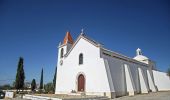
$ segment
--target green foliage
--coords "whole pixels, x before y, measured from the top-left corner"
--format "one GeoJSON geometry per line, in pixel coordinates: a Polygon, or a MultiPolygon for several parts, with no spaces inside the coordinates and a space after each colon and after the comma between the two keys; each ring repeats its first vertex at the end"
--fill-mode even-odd
{"type": "Polygon", "coordinates": [[[24,88],[24,82],[25,78],[24,67],[23,62],[24,64],[24,60],[21,56],[19,59],[17,71],[15,83],[15,87],[18,91],[19,90],[24,88]]]}
{"type": "Polygon", "coordinates": [[[8,90],[13,88],[8,84],[5,84],[5,85],[0,86],[0,90],[8,90]]]}
{"type": "Polygon", "coordinates": [[[43,67],[41,73],[40,85],[39,89],[43,89],[43,67]]]}
{"type": "Polygon", "coordinates": [[[14,81],[13,80],[12,87],[15,88],[15,86],[16,82],[14,81]]]}
{"type": "Polygon", "coordinates": [[[53,84],[52,82],[45,84],[44,88],[46,93],[53,93],[53,87],[54,89],[53,84]]]}
{"type": "Polygon", "coordinates": [[[57,67],[55,68],[55,72],[53,80],[53,94],[55,91],[56,79],[57,67]]]}
{"type": "Polygon", "coordinates": [[[168,68],[167,73],[167,74],[170,78],[170,68],[168,68]]]}
{"type": "Polygon", "coordinates": [[[45,90],[44,89],[40,89],[35,93],[41,94],[45,94],[45,90]]]}
{"type": "Polygon", "coordinates": [[[34,91],[35,91],[36,86],[36,82],[35,79],[33,79],[31,85],[31,90],[34,91]]]}

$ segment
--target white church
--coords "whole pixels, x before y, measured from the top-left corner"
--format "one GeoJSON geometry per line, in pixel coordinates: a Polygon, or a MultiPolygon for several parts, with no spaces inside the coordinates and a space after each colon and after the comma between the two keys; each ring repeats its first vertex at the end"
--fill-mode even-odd
{"type": "Polygon", "coordinates": [[[71,35],[68,31],[63,41],[63,42],[59,44],[58,49],[57,75],[56,81],[56,85],[55,94],[69,94],[73,92],[77,94],[83,93],[87,95],[95,95],[106,96],[110,98],[113,98],[126,95],[133,95],[141,93],[145,93],[170,90],[170,79],[166,73],[157,71],[155,63],[150,59],[142,54],[141,48],[136,50],[136,57],[132,58],[126,56],[113,51],[107,49],[103,47],[103,45],[93,40],[88,37],[82,32],[74,42],[71,35]]]}

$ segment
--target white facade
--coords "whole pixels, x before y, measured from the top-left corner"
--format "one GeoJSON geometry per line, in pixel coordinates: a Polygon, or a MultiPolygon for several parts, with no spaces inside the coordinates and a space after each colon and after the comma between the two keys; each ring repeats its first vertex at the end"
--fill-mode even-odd
{"type": "Polygon", "coordinates": [[[154,62],[148,59],[147,57],[143,56],[140,49],[137,50],[137,56],[133,59],[125,56],[106,49],[101,45],[93,40],[89,39],[89,38],[82,34],[81,34],[73,44],[70,33],[67,33],[63,43],[59,45],[58,50],[57,76],[56,83],[56,89],[55,94],[67,94],[73,92],[80,93],[84,93],[88,95],[100,95],[107,96],[111,98],[118,96],[129,95],[133,95],[137,93],[142,93],[155,92],[161,88],[160,90],[170,90],[168,76],[162,74],[156,71],[152,70],[156,68],[154,62]],[[154,76],[158,77],[161,74],[162,80],[164,80],[164,83],[156,82],[160,80],[155,80],[154,76]],[[82,57],[80,64],[80,53],[82,57]],[[162,84],[168,84],[167,86],[162,84]]]}

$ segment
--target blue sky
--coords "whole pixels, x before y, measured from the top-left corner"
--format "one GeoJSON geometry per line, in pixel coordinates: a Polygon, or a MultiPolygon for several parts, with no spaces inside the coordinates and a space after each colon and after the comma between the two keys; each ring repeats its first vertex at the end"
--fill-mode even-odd
{"type": "Polygon", "coordinates": [[[26,81],[31,81],[34,77],[39,84],[41,69],[44,68],[44,77],[45,83],[52,81],[57,60],[57,47],[60,41],[62,41],[65,35],[66,31],[70,31],[75,40],[80,33],[80,31],[83,27],[86,35],[104,44],[105,47],[112,50],[130,57],[135,57],[135,51],[138,47],[142,49],[144,55],[153,60],[156,61],[157,68],[162,71],[166,71],[169,66],[170,68],[170,1],[166,0],[15,0],[0,0],[0,84],[12,83],[15,78],[19,57],[22,56],[24,59],[24,66],[26,77],[26,81]]]}

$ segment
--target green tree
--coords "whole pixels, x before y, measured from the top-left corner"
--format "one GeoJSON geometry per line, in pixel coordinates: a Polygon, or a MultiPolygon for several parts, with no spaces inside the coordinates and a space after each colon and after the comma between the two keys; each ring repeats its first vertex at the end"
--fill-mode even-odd
{"type": "Polygon", "coordinates": [[[40,86],[39,88],[40,90],[43,89],[43,67],[41,73],[40,86]]]}
{"type": "Polygon", "coordinates": [[[55,72],[53,80],[53,94],[55,91],[56,79],[57,67],[55,68],[55,72]]]}
{"type": "Polygon", "coordinates": [[[167,74],[170,78],[170,68],[168,68],[167,73],[167,74]]]}
{"type": "Polygon", "coordinates": [[[12,88],[9,84],[5,84],[2,86],[0,86],[0,89],[5,90],[13,89],[12,88]]]}
{"type": "Polygon", "coordinates": [[[44,88],[45,90],[45,92],[49,93],[53,93],[53,87],[54,89],[53,84],[52,82],[45,84],[44,88]]]}
{"type": "Polygon", "coordinates": [[[24,64],[24,60],[21,56],[19,59],[18,66],[17,70],[15,83],[15,87],[17,90],[17,91],[22,89],[23,91],[24,87],[24,82],[25,78],[24,67],[23,62],[24,64]]]}
{"type": "Polygon", "coordinates": [[[15,89],[15,85],[16,83],[17,82],[13,81],[12,86],[13,89],[15,89]]]}
{"type": "Polygon", "coordinates": [[[34,91],[36,87],[36,83],[35,79],[33,79],[31,85],[31,90],[34,91]]]}

